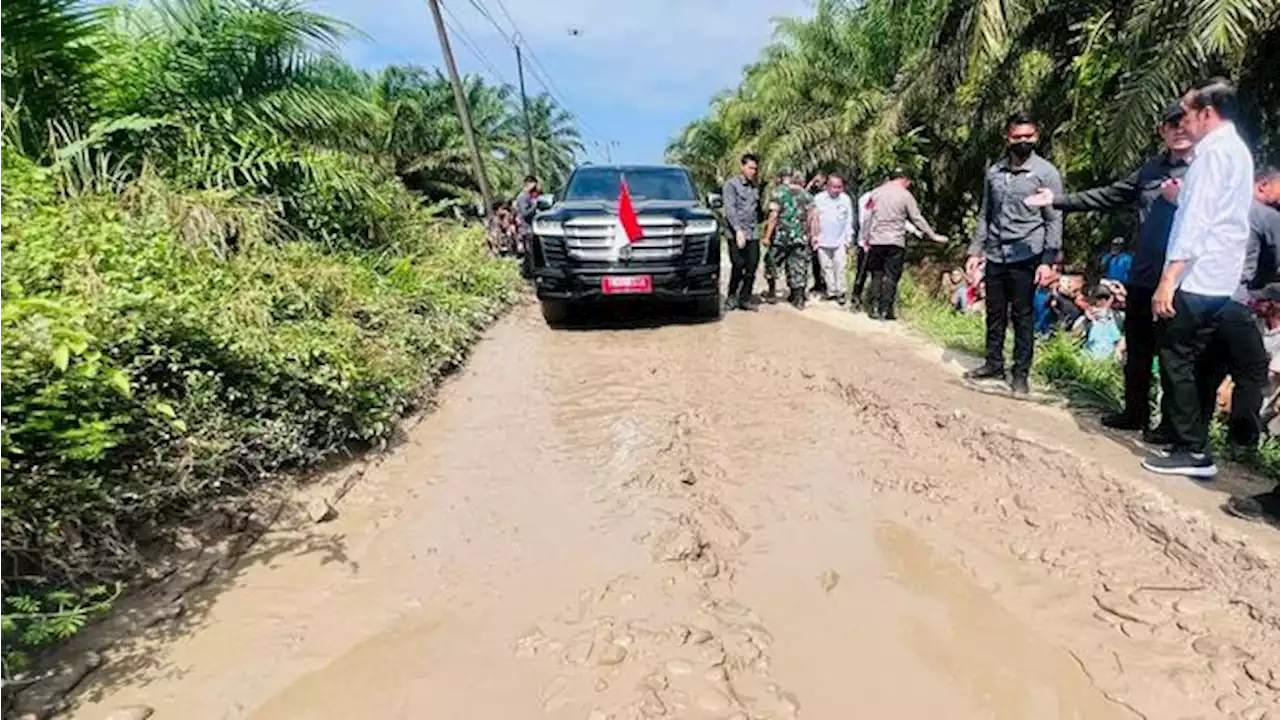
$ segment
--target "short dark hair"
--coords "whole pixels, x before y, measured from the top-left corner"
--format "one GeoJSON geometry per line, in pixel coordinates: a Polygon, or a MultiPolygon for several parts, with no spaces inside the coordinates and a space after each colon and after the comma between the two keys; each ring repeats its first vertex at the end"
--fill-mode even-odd
{"type": "Polygon", "coordinates": [[[749,152],[743,154],[740,160],[740,164],[744,165],[750,162],[755,162],[759,165],[759,158],[753,153],[749,152]]]}
{"type": "Polygon", "coordinates": [[[905,179],[910,179],[910,176],[906,169],[901,167],[895,167],[889,172],[888,177],[890,180],[905,179]]]}
{"type": "Polygon", "coordinates": [[[1228,119],[1233,118],[1236,114],[1238,101],[1236,88],[1229,80],[1223,77],[1214,77],[1191,88],[1187,93],[1188,103],[1193,109],[1213,108],[1222,117],[1228,119]]]}
{"type": "Polygon", "coordinates": [[[524,182],[525,184],[538,182],[538,178],[533,174],[529,174],[524,177],[524,182]]]}
{"type": "Polygon", "coordinates": [[[503,201],[499,200],[493,202],[491,206],[491,210],[497,211],[503,209],[507,204],[503,201]]]}
{"type": "Polygon", "coordinates": [[[1258,183],[1280,180],[1280,169],[1273,166],[1267,166],[1258,170],[1255,174],[1254,181],[1258,183]]]}
{"type": "Polygon", "coordinates": [[[1031,125],[1038,128],[1038,123],[1027,111],[1019,111],[1010,115],[1007,120],[1005,127],[1006,131],[1017,125],[1031,125]]]}
{"type": "Polygon", "coordinates": [[[842,182],[846,181],[842,174],[835,172],[831,173],[827,173],[826,176],[828,182],[833,179],[838,179],[842,182]]]}

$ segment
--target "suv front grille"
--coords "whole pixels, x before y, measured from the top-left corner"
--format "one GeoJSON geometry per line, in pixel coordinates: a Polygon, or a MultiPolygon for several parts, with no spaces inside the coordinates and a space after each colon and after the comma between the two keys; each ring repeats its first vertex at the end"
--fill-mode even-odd
{"type": "MultiPolygon", "coordinates": [[[[587,262],[610,262],[616,259],[611,245],[616,219],[612,216],[578,218],[564,223],[565,243],[568,254],[572,259],[587,262]]],[[[638,218],[645,237],[630,245],[630,260],[634,262],[658,262],[669,261],[681,256],[685,249],[684,223],[676,218],[653,216],[642,216],[638,218]]]]}

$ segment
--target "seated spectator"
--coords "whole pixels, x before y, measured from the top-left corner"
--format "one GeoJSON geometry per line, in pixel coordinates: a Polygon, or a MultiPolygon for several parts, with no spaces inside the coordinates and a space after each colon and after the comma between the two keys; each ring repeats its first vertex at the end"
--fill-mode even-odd
{"type": "Polygon", "coordinates": [[[1041,278],[1041,283],[1033,300],[1034,326],[1036,333],[1040,335],[1049,335],[1059,328],[1070,329],[1083,313],[1076,299],[1083,284],[1083,279],[1078,276],[1063,275],[1060,268],[1054,267],[1041,278]]]}
{"type": "Polygon", "coordinates": [[[966,285],[963,269],[957,268],[942,274],[940,282],[940,287],[942,295],[950,299],[954,305],[954,299],[958,290],[962,287],[966,285]]]}
{"type": "Polygon", "coordinates": [[[1107,359],[1117,357],[1122,335],[1118,314],[1113,309],[1114,298],[1110,290],[1104,285],[1099,284],[1092,292],[1090,306],[1086,313],[1078,319],[1072,329],[1073,334],[1082,339],[1085,353],[1096,359],[1107,359]]]}
{"type": "Polygon", "coordinates": [[[1102,279],[1111,280],[1124,284],[1128,284],[1133,258],[1132,254],[1127,251],[1125,239],[1118,236],[1111,241],[1110,251],[1101,257],[1100,264],[1102,279]]]}

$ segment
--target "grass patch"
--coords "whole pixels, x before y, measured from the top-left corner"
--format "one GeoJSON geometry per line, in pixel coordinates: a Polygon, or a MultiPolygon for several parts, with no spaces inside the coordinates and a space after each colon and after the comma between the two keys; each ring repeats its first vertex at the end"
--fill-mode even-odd
{"type": "MultiPolygon", "coordinates": [[[[1037,340],[1033,372],[1040,384],[1062,395],[1072,407],[1111,413],[1123,407],[1123,370],[1116,362],[1095,359],[1086,355],[1072,338],[1061,333],[1048,338],[1037,340]]],[[[900,291],[902,317],[911,326],[942,346],[980,357],[985,354],[985,322],[982,316],[957,313],[945,302],[924,292],[910,276],[903,278],[900,291]]],[[[1256,454],[1238,455],[1225,446],[1223,426],[1215,421],[1211,434],[1215,455],[1234,460],[1271,478],[1280,477],[1280,438],[1265,437],[1256,454]]],[[[1011,338],[1006,347],[1011,347],[1011,338]]]]}

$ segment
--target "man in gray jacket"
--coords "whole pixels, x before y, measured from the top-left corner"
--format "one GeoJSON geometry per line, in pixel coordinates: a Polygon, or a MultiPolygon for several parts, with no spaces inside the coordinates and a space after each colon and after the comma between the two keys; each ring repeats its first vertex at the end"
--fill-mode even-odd
{"type": "Polygon", "coordinates": [[[1039,280],[1060,258],[1062,242],[1062,219],[1059,211],[1050,207],[1032,208],[1023,201],[1043,187],[1049,188],[1055,196],[1063,194],[1059,170],[1035,152],[1040,133],[1037,123],[1026,113],[1017,113],[1006,122],[1006,155],[986,170],[976,235],[969,249],[968,271],[972,277],[985,257],[986,308],[986,363],[965,375],[972,380],[1005,378],[1004,340],[1011,313],[1014,330],[1014,363],[1011,387],[1016,394],[1029,393],[1029,378],[1033,357],[1034,326],[1033,303],[1039,280]]]}
{"type": "Polygon", "coordinates": [[[869,318],[894,321],[897,287],[903,271],[906,252],[907,224],[911,225],[937,243],[945,244],[949,238],[934,231],[920,211],[916,200],[909,190],[912,181],[904,169],[895,169],[890,173],[889,180],[874,190],[869,199],[870,213],[865,230],[868,249],[866,259],[870,275],[871,293],[869,318]]]}
{"type": "Polygon", "coordinates": [[[755,154],[747,153],[741,157],[741,173],[730,179],[724,186],[722,194],[726,220],[731,232],[728,247],[732,267],[726,298],[726,308],[754,311],[758,308],[751,294],[760,257],[760,226],[763,219],[760,198],[760,189],[756,182],[759,162],[755,154]]]}

